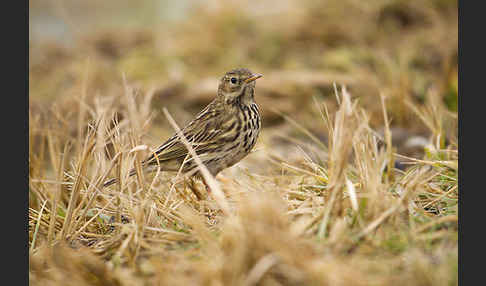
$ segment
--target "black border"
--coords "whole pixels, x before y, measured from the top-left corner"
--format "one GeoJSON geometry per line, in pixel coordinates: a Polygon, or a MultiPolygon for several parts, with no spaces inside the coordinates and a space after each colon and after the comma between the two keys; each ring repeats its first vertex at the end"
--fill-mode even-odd
{"type": "Polygon", "coordinates": [[[475,166],[472,158],[476,158],[478,164],[484,164],[484,140],[481,135],[484,129],[484,105],[480,103],[473,103],[474,99],[482,99],[484,95],[484,66],[485,62],[484,57],[486,46],[483,41],[484,35],[484,22],[479,20],[484,17],[484,11],[478,4],[476,8],[472,4],[480,2],[470,1],[458,1],[459,22],[458,33],[458,79],[459,85],[458,112],[459,170],[458,174],[459,188],[459,229],[458,246],[459,250],[458,273],[459,285],[479,285],[484,278],[480,275],[484,273],[483,252],[484,238],[481,232],[484,218],[484,199],[478,196],[484,196],[482,187],[484,175],[484,167],[475,166]],[[479,259],[472,259],[475,255],[479,259]],[[465,236],[468,230],[470,235],[465,236]],[[468,8],[464,7],[467,2],[468,8]]]}
{"type": "Polygon", "coordinates": [[[1,207],[0,215],[3,229],[2,239],[4,262],[8,263],[3,272],[7,275],[1,279],[8,284],[29,285],[28,269],[29,261],[28,208],[29,204],[28,197],[28,172],[29,168],[28,157],[28,136],[29,132],[28,115],[29,54],[28,50],[29,42],[29,1],[11,1],[2,10],[4,15],[1,19],[3,60],[2,71],[2,103],[3,110],[1,119],[3,132],[2,141],[2,149],[3,169],[2,173],[4,182],[10,183],[2,185],[2,193],[5,199],[1,207]]]}

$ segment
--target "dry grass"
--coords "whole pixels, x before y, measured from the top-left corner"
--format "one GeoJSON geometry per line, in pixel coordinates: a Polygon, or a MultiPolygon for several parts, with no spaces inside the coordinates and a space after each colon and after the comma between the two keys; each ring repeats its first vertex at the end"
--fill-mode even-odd
{"type": "Polygon", "coordinates": [[[457,61],[457,1],[374,1],[368,6],[352,0],[302,3],[285,12],[261,15],[247,7],[238,15],[227,5],[195,9],[193,18],[170,29],[88,33],[76,48],[65,48],[52,44],[31,49],[29,135],[29,278],[34,285],[129,285],[458,285],[458,228],[457,61]],[[140,159],[176,130],[161,109],[166,108],[180,126],[213,97],[216,88],[215,77],[229,68],[241,64],[266,75],[257,85],[257,101],[264,113],[264,129],[255,151],[239,164],[216,177],[216,197],[208,196],[202,184],[174,173],[142,174],[128,178],[128,170],[139,167],[140,159]],[[114,176],[121,183],[102,189],[103,181],[114,176]],[[427,144],[413,145],[409,139],[421,137],[427,144]],[[405,131],[403,142],[398,140],[400,127],[405,131]]]}

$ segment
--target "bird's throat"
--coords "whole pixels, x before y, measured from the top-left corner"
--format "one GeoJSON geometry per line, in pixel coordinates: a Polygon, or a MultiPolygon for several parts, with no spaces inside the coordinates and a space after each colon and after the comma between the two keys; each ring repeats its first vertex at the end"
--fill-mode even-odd
{"type": "Polygon", "coordinates": [[[254,88],[250,86],[245,86],[239,96],[240,100],[240,104],[247,105],[249,105],[254,102],[254,88]]]}
{"type": "Polygon", "coordinates": [[[241,90],[230,93],[226,93],[225,96],[225,102],[226,104],[235,106],[238,105],[248,105],[254,102],[254,89],[248,86],[246,86],[241,90]]]}

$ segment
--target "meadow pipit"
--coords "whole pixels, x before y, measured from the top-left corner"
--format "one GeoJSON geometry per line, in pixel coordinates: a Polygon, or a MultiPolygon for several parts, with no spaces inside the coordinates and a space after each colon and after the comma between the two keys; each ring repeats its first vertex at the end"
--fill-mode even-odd
{"type": "MultiPolygon", "coordinates": [[[[252,73],[249,69],[241,68],[229,71],[220,80],[216,98],[207,106],[186,126],[181,130],[184,137],[188,140],[198,156],[211,174],[215,176],[222,170],[235,164],[248,155],[256,143],[261,127],[261,118],[258,107],[254,99],[255,93],[255,80],[263,76],[252,73]]],[[[143,171],[156,171],[160,165],[160,171],[177,171],[182,167],[182,172],[191,175],[200,175],[195,161],[188,153],[187,149],[176,133],[159,147],[146,159],[142,163],[143,171]]],[[[104,187],[116,183],[115,178],[105,182],[104,187]]],[[[130,176],[136,174],[136,170],[130,170],[130,176]]],[[[211,190],[203,180],[208,191],[211,190]]]]}

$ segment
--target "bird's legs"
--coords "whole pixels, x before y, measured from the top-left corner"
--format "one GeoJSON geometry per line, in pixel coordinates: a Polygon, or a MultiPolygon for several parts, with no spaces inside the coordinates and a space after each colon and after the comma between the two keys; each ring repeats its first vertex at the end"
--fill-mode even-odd
{"type": "Polygon", "coordinates": [[[208,193],[209,195],[211,193],[211,189],[204,178],[203,176],[202,180],[206,188],[206,190],[208,193]]]}
{"type": "Polygon", "coordinates": [[[198,200],[202,200],[203,198],[199,191],[196,187],[194,183],[194,179],[192,177],[188,180],[190,181],[188,185],[189,185],[189,187],[195,195],[196,196],[198,200]]]}
{"type": "MultiPolygon", "coordinates": [[[[189,187],[191,189],[198,199],[198,200],[202,200],[203,196],[195,185],[194,178],[192,177],[190,177],[189,187]]],[[[203,183],[208,194],[209,195],[211,195],[211,189],[210,187],[204,178],[202,176],[198,178],[203,182],[203,183]]]]}

